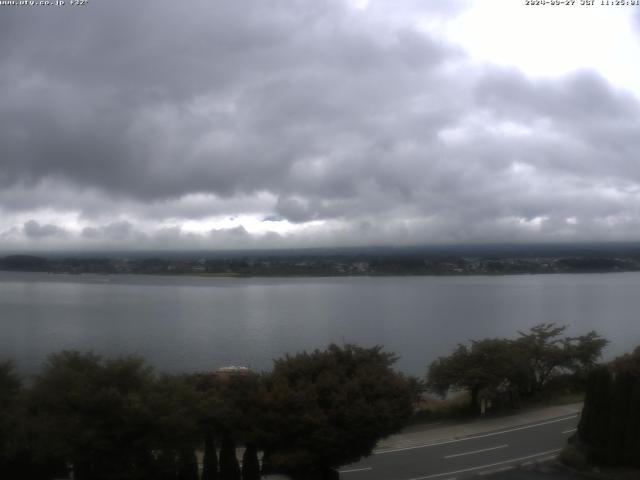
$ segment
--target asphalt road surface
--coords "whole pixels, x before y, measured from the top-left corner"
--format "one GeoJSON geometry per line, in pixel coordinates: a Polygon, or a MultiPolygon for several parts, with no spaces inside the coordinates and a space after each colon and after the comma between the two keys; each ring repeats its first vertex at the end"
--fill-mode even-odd
{"type": "Polygon", "coordinates": [[[566,444],[568,437],[575,431],[578,421],[578,415],[572,415],[530,424],[513,427],[498,431],[484,433],[458,439],[439,442],[429,445],[395,449],[379,452],[357,463],[343,467],[340,471],[342,480],[460,480],[473,477],[477,478],[512,467],[555,457],[566,444]]]}

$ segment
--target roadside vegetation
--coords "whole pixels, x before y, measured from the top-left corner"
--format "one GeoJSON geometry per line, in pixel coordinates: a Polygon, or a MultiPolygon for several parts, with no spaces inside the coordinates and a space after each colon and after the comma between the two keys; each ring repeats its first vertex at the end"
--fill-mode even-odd
{"type": "Polygon", "coordinates": [[[411,416],[416,395],[416,383],[391,369],[396,357],[378,347],[370,348],[331,345],[326,350],[287,356],[275,361],[273,370],[267,373],[166,375],[156,373],[139,357],[104,358],[90,353],[67,351],[51,355],[40,373],[33,378],[20,378],[10,363],[0,363],[0,478],[43,480],[72,477],[77,480],[259,480],[261,452],[263,472],[284,472],[297,479],[336,478],[335,468],[369,454],[378,440],[402,428],[411,416]],[[243,447],[245,457],[238,463],[236,447],[243,447]],[[201,456],[202,469],[199,473],[197,453],[201,456]]]}
{"type": "Polygon", "coordinates": [[[631,353],[618,357],[612,362],[594,369],[588,377],[585,402],[577,432],[563,452],[561,458],[564,463],[576,469],[598,474],[597,478],[634,479],[640,478],[640,345],[631,353]]]}
{"type": "Polygon", "coordinates": [[[438,358],[429,366],[426,382],[426,390],[447,399],[453,398],[454,402],[447,402],[454,413],[463,410],[459,404],[460,392],[467,398],[466,412],[473,414],[482,413],[486,411],[520,407],[531,403],[571,396],[579,396],[584,390],[588,374],[596,367],[607,341],[593,331],[578,337],[563,336],[567,326],[557,326],[551,322],[534,326],[528,332],[520,332],[519,337],[514,339],[498,338],[471,341],[469,345],[461,344],[448,356],[438,358]]]}
{"type": "Polygon", "coordinates": [[[337,479],[336,469],[370,454],[379,440],[402,429],[407,423],[449,419],[566,399],[580,399],[586,389],[586,403],[576,451],[564,455],[607,464],[636,465],[640,454],[640,349],[604,367],[597,363],[607,342],[594,331],[578,337],[565,336],[566,327],[545,323],[520,333],[518,337],[485,339],[459,345],[452,353],[431,363],[424,383],[392,370],[396,357],[379,347],[364,348],[353,345],[330,345],[327,349],[288,355],[274,361],[271,372],[223,371],[176,375],[158,374],[140,357],[105,358],[92,353],[65,351],[51,355],[36,376],[25,378],[18,375],[10,362],[0,363],[0,478],[23,478],[41,480],[71,477],[81,480],[259,480],[264,473],[286,473],[295,479],[337,479]]]}

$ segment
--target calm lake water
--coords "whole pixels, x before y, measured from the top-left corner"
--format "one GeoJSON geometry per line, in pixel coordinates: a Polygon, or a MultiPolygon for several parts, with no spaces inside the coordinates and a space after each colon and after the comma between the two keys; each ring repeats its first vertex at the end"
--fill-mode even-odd
{"type": "Polygon", "coordinates": [[[458,342],[496,336],[515,336],[518,332],[543,321],[569,325],[568,334],[577,335],[594,329],[612,341],[606,352],[607,359],[640,345],[640,273],[446,277],[375,277],[247,279],[190,277],[67,275],[0,272],[0,358],[12,358],[22,372],[36,372],[47,354],[64,349],[92,350],[102,354],[141,354],[159,370],[176,372],[212,369],[225,365],[246,365],[258,370],[270,369],[271,361],[287,352],[323,348],[331,342],[354,342],[367,347],[379,344],[401,356],[396,367],[410,374],[423,375],[430,361],[451,351],[458,342]]]}

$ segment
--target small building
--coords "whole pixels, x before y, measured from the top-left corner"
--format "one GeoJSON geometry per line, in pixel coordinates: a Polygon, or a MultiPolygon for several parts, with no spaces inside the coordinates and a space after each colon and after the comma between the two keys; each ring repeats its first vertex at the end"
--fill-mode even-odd
{"type": "Polygon", "coordinates": [[[213,373],[214,377],[224,379],[232,377],[245,377],[250,375],[251,371],[247,367],[241,366],[225,366],[219,368],[213,373]]]}

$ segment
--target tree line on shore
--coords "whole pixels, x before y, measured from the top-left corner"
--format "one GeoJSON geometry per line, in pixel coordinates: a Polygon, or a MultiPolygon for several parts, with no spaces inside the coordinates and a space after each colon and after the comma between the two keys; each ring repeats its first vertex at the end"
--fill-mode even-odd
{"type": "Polygon", "coordinates": [[[609,343],[594,331],[575,337],[563,336],[567,327],[544,322],[525,332],[519,332],[519,337],[514,339],[496,338],[473,341],[469,345],[461,344],[449,355],[432,362],[428,370],[427,383],[429,391],[445,395],[453,390],[469,392],[471,412],[480,412],[482,405],[491,405],[495,408],[505,407],[512,408],[519,406],[521,402],[555,394],[562,390],[578,392],[583,391],[588,373],[597,365],[603,349],[609,343]]]}
{"type": "Polygon", "coordinates": [[[334,478],[333,468],[357,460],[371,451],[379,439],[401,429],[410,416],[416,393],[415,382],[391,369],[396,357],[379,347],[363,348],[353,345],[330,345],[326,350],[287,356],[275,361],[269,373],[164,375],[155,373],[140,357],[105,358],[89,353],[66,351],[51,355],[38,375],[27,379],[19,377],[10,363],[0,363],[0,478],[23,478],[37,480],[68,477],[72,471],[75,480],[241,480],[258,480],[261,472],[286,472],[294,478],[334,478]],[[236,446],[245,447],[241,467],[236,457],[236,446]],[[202,468],[200,473],[196,453],[200,451],[202,468]],[[258,451],[263,452],[260,466],[258,451]]]}
{"type": "MultiPolygon", "coordinates": [[[[284,472],[295,478],[314,479],[335,478],[335,469],[369,454],[379,440],[401,429],[410,420],[422,392],[445,394],[455,390],[469,392],[469,412],[479,413],[481,405],[492,404],[494,408],[510,408],[559,390],[583,391],[591,372],[599,372],[598,360],[607,341],[593,331],[578,337],[563,336],[567,327],[541,323],[514,339],[492,338],[459,345],[452,353],[431,363],[424,382],[392,370],[396,357],[379,347],[364,348],[353,345],[331,345],[325,350],[298,353],[275,360],[271,372],[211,372],[175,375],[158,374],[140,357],[104,358],[89,352],[65,351],[50,356],[37,376],[21,378],[9,362],[0,363],[0,478],[27,478],[37,480],[68,477],[71,471],[76,480],[258,480],[261,473],[284,472]],[[242,463],[236,459],[237,446],[243,449],[242,463]]],[[[638,377],[627,376],[605,379],[600,372],[600,380],[590,380],[586,399],[607,397],[610,393],[594,393],[594,382],[606,385],[622,399],[625,392],[638,396],[638,377]]],[[[585,439],[605,438],[599,427],[585,427],[585,439]]]]}

